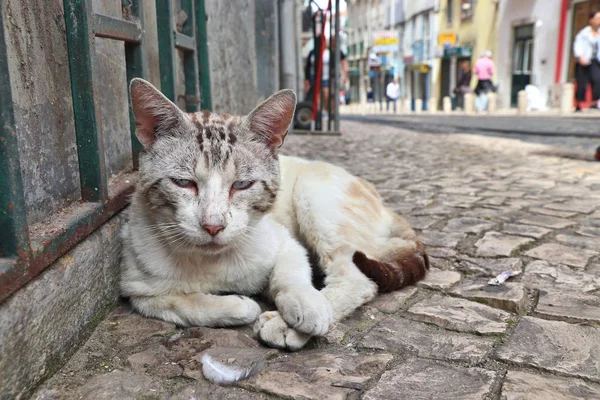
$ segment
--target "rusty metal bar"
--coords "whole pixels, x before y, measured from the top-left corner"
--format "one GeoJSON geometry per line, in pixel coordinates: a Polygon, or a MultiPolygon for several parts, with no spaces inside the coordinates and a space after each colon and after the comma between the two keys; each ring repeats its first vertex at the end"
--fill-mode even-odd
{"type": "MultiPolygon", "coordinates": [[[[140,30],[142,34],[138,43],[125,43],[126,68],[127,76],[127,82],[131,82],[132,79],[138,77],[146,79],[148,74],[147,59],[145,52],[145,39],[143,33],[144,22],[143,15],[143,0],[136,0],[131,5],[131,11],[132,17],[136,19],[140,30]]],[[[143,147],[135,135],[136,128],[135,119],[132,107],[129,107],[130,131],[132,150],[132,156],[133,166],[137,171],[139,164],[139,154],[143,147]]]]}
{"type": "Polygon", "coordinates": [[[28,268],[24,271],[13,267],[14,261],[0,259],[0,303],[32,279],[83,240],[127,205],[133,189],[133,185],[125,184],[118,190],[118,194],[113,197],[105,203],[83,203],[84,211],[75,213],[77,216],[56,233],[49,236],[32,239],[32,257],[28,263],[28,268]]]}
{"type": "Polygon", "coordinates": [[[181,7],[188,17],[182,27],[182,31],[183,35],[176,33],[176,40],[179,36],[180,40],[184,38],[188,41],[184,57],[185,88],[186,112],[194,112],[199,111],[199,80],[198,63],[196,43],[196,15],[193,0],[181,0],[181,7]]]}
{"type": "Polygon", "coordinates": [[[125,20],[99,14],[94,14],[92,19],[93,21],[93,30],[96,37],[108,38],[123,41],[127,43],[140,43],[142,36],[142,30],[141,26],[133,22],[130,22],[125,20]]]}
{"type": "Polygon", "coordinates": [[[8,65],[8,57],[5,38],[2,13],[0,11],[0,258],[4,257],[9,258],[17,257],[28,260],[30,251],[27,218],[23,189],[19,153],[15,123],[10,79],[8,65]]]}
{"type": "Polygon", "coordinates": [[[176,32],[175,33],[175,47],[182,50],[187,51],[195,51],[195,45],[196,47],[195,39],[192,37],[176,32]]]}
{"type": "Polygon", "coordinates": [[[158,37],[159,61],[160,70],[161,88],[162,93],[173,102],[177,102],[176,93],[176,66],[175,59],[176,55],[173,18],[173,7],[170,0],[156,0],[157,27],[158,37]]]}
{"type": "Polygon", "coordinates": [[[197,46],[198,44],[197,54],[200,78],[201,104],[201,109],[212,110],[212,100],[210,82],[209,60],[208,43],[206,21],[205,4],[205,0],[196,0],[195,5],[195,15],[197,46]]]}
{"type": "Polygon", "coordinates": [[[95,97],[96,87],[94,81],[94,67],[93,58],[95,54],[95,38],[92,26],[92,0],[64,0],[66,31],[70,70],[73,103],[79,164],[82,197],[83,201],[102,201],[108,198],[104,142],[101,125],[102,119],[98,109],[95,104],[95,97]]]}

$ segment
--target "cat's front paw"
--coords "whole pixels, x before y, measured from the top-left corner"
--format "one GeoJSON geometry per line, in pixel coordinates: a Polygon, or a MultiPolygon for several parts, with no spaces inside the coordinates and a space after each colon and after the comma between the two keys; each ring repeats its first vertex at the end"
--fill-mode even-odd
{"type": "Polygon", "coordinates": [[[258,317],[262,311],[260,305],[249,297],[232,295],[231,298],[232,303],[231,306],[232,313],[229,317],[231,320],[228,325],[245,325],[250,324],[257,320],[258,317]]]}
{"type": "Polygon", "coordinates": [[[333,319],[333,312],[330,304],[323,294],[319,291],[312,287],[307,287],[300,289],[296,288],[280,292],[275,299],[276,306],[282,317],[289,326],[300,332],[315,336],[325,335],[328,331],[333,319]]]}
{"type": "Polygon", "coordinates": [[[275,311],[269,311],[261,314],[256,322],[254,326],[254,331],[260,341],[270,347],[291,351],[296,351],[300,349],[310,340],[311,336],[297,331],[289,327],[287,323],[283,319],[279,312],[275,311]]]}

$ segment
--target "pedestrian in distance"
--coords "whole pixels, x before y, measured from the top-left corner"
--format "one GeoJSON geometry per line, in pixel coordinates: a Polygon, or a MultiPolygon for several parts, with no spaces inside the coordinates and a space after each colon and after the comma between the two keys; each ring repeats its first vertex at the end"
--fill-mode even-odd
{"type": "Polygon", "coordinates": [[[600,11],[596,11],[589,14],[589,25],[582,29],[576,36],[574,42],[573,49],[576,62],[575,76],[577,85],[576,98],[577,102],[576,111],[581,111],[581,103],[585,101],[587,88],[591,83],[592,91],[592,107],[597,108],[600,106],[599,102],[600,96],[600,35],[599,31],[600,27],[600,11]]]}
{"type": "Polygon", "coordinates": [[[395,114],[397,111],[397,101],[400,95],[400,87],[398,83],[396,78],[394,77],[392,81],[389,82],[386,88],[386,110],[389,111],[389,105],[391,101],[393,104],[393,110],[395,114]]]}
{"type": "Polygon", "coordinates": [[[455,95],[456,101],[456,108],[462,110],[464,109],[464,96],[472,91],[470,85],[472,77],[472,73],[470,61],[465,59],[460,62],[460,72],[458,81],[456,87],[453,91],[455,95]]]}
{"type": "Polygon", "coordinates": [[[478,80],[475,90],[475,94],[477,95],[475,107],[478,112],[482,112],[487,110],[488,97],[487,96],[488,92],[496,90],[491,79],[495,72],[495,66],[492,57],[492,52],[488,50],[481,54],[480,58],[477,61],[474,68],[474,72],[478,80]]]}

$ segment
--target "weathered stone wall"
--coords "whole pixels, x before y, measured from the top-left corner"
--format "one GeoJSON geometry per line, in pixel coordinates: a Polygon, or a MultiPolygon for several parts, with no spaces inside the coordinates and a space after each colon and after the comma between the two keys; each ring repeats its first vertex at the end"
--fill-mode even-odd
{"type": "Polygon", "coordinates": [[[252,110],[258,101],[255,40],[255,0],[247,0],[225,1],[219,0],[207,0],[206,5],[210,71],[213,108],[218,112],[224,112],[238,114],[246,113],[252,110]]]}
{"type": "Polygon", "coordinates": [[[119,257],[121,242],[117,239],[122,222],[122,218],[118,215],[50,267],[40,276],[0,305],[0,399],[23,399],[36,385],[56,371],[88,336],[107,310],[115,303],[118,293],[118,270],[116,261],[119,257]]]}

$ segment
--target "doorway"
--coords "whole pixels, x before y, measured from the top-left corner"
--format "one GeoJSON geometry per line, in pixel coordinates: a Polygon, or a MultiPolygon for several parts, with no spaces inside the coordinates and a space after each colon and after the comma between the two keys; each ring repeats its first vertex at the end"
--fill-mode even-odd
{"type": "Polygon", "coordinates": [[[524,89],[531,81],[531,76],[533,53],[534,24],[529,24],[515,27],[514,32],[514,39],[512,65],[511,98],[511,107],[517,107],[518,92],[524,89]]]}

